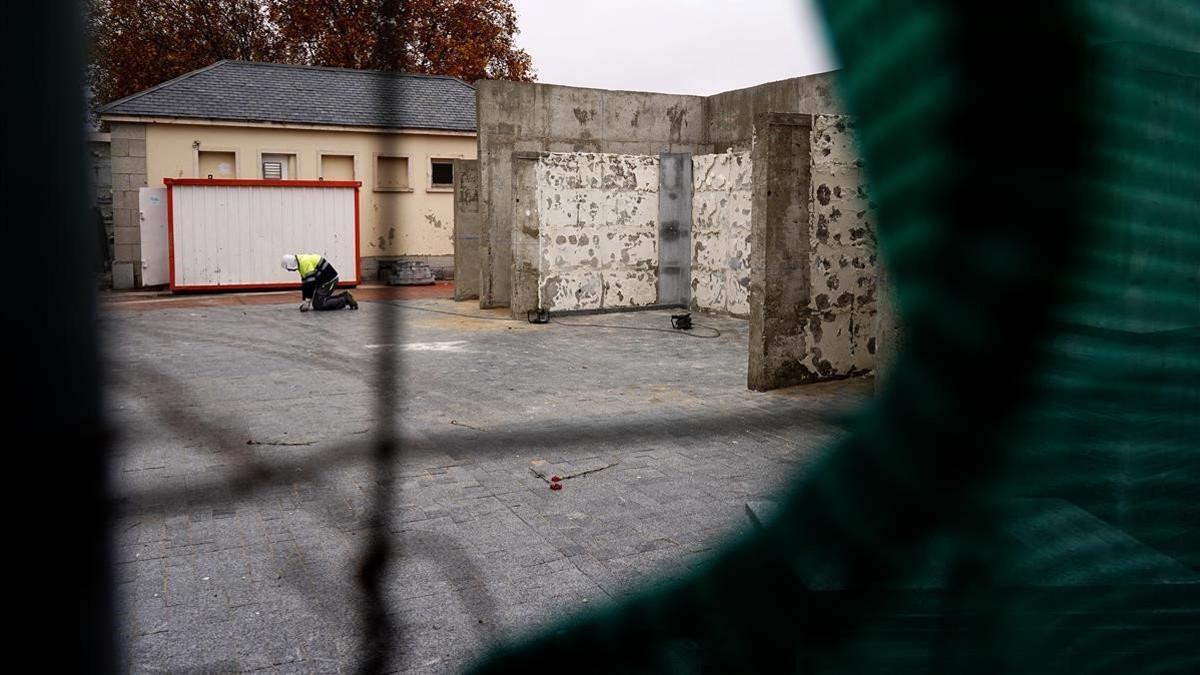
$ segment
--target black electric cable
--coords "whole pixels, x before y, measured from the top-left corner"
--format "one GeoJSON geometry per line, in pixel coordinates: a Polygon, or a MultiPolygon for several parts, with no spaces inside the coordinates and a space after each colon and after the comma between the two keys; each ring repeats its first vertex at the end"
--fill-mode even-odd
{"type": "Polygon", "coordinates": [[[491,316],[485,316],[462,313],[417,306],[394,302],[386,302],[386,304],[403,309],[427,312],[473,319],[495,321],[502,321],[518,323],[524,323],[523,321],[509,317],[491,316]]]}
{"type": "MultiPolygon", "coordinates": [[[[721,336],[722,332],[714,327],[692,322],[692,326],[712,331],[712,334],[697,334],[686,330],[632,326],[624,326],[612,324],[600,324],[572,322],[567,323],[557,319],[551,318],[550,323],[571,327],[589,327],[662,332],[674,334],[680,334],[699,339],[713,339],[721,336]]],[[[525,323],[525,321],[508,317],[483,316],[417,306],[394,302],[385,303],[398,308],[460,317],[472,319],[525,323]]]]}

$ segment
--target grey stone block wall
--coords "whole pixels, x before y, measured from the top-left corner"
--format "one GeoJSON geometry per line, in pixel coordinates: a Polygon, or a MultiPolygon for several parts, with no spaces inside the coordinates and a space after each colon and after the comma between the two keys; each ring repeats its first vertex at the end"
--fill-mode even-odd
{"type": "Polygon", "coordinates": [[[711,313],[728,314],[744,318],[749,314],[750,264],[752,255],[751,226],[753,174],[750,152],[726,152],[693,157],[692,232],[692,246],[690,280],[692,309],[711,313]]]}
{"type": "MultiPolygon", "coordinates": [[[[147,186],[146,143],[146,129],[145,124],[113,123],[111,127],[111,147],[112,214],[114,243],[114,266],[131,266],[134,286],[141,286],[141,266],[140,221],[138,198],[139,188],[147,186]]],[[[123,274],[114,274],[114,279],[129,277],[127,272],[123,274]]]]}
{"type": "Polygon", "coordinates": [[[411,256],[378,256],[364,257],[360,258],[359,279],[360,283],[384,281],[384,277],[380,269],[395,261],[406,261],[423,262],[430,267],[435,277],[440,280],[455,279],[455,261],[453,255],[413,255],[411,256]]]}
{"type": "Polygon", "coordinates": [[[805,326],[795,309],[807,306],[811,293],[808,225],[811,205],[808,196],[811,179],[811,146],[808,142],[813,120],[809,114],[764,115],[757,122],[758,136],[752,150],[753,176],[752,238],[749,352],[747,382],[750,389],[764,391],[795,383],[803,377],[802,362],[807,347],[804,338],[805,326]]]}
{"type": "Polygon", "coordinates": [[[113,261],[113,205],[111,159],[111,144],[106,134],[92,134],[88,142],[88,158],[90,189],[90,206],[98,213],[104,229],[97,262],[101,269],[104,263],[113,261]]]}

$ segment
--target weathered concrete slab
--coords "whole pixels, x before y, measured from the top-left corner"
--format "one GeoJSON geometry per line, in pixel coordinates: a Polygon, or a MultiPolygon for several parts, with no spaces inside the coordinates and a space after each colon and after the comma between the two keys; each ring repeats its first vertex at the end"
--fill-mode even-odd
{"type": "Polygon", "coordinates": [[[476,84],[479,115],[479,154],[482,194],[483,278],[480,291],[480,307],[508,306],[512,296],[511,185],[513,152],[536,151],[658,155],[667,152],[697,152],[705,132],[702,97],[589,89],[530,83],[487,81],[476,84]]]}
{"type": "Polygon", "coordinates": [[[699,155],[693,158],[693,221],[691,285],[691,307],[695,310],[745,317],[749,315],[753,170],[750,152],[699,155]]]}
{"type": "MultiPolygon", "coordinates": [[[[658,304],[658,262],[659,160],[658,156],[581,153],[544,153],[536,167],[536,198],[539,227],[538,291],[537,306],[552,312],[566,312],[645,307],[658,304]]],[[[517,214],[515,223],[522,229],[513,235],[518,238],[528,231],[529,214],[517,214]]],[[[516,268],[517,277],[523,278],[524,269],[516,268]]],[[[524,297],[523,286],[513,297],[524,297]]],[[[520,181],[514,175],[514,187],[520,181]]]]}

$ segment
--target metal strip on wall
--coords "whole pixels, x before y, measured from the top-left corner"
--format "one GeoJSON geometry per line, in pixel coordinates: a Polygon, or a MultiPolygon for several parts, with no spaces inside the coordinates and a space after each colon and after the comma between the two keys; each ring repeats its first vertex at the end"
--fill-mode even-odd
{"type": "Polygon", "coordinates": [[[686,307],[690,300],[690,287],[691,245],[690,241],[692,202],[692,153],[662,153],[660,158],[659,223],[659,245],[658,304],[668,306],[678,305],[686,307]]]}

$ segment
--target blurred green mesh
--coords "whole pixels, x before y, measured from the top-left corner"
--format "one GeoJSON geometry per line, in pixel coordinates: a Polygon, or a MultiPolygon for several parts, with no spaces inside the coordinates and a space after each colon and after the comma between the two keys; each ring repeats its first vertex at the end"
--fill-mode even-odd
{"type": "Polygon", "coordinates": [[[628,602],[570,620],[532,639],[496,650],[475,672],[508,674],[555,666],[573,672],[969,672],[1200,673],[1200,20],[1200,1],[1115,1],[1016,3],[898,0],[822,0],[840,62],[842,94],[859,128],[879,221],[880,247],[893,278],[906,341],[883,392],[857,417],[853,432],[795,480],[776,518],[755,535],[733,543],[702,572],[680,582],[648,589],[628,602]]]}

